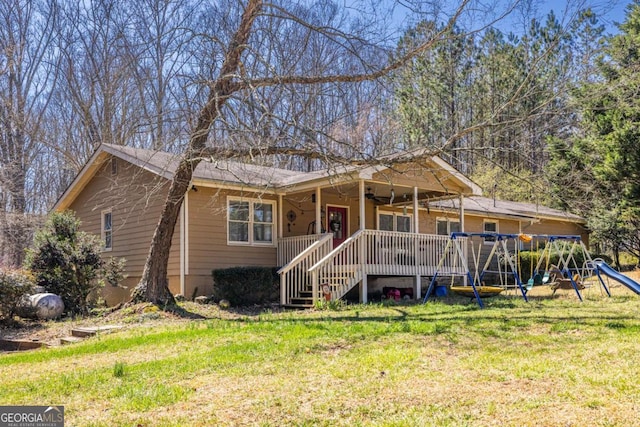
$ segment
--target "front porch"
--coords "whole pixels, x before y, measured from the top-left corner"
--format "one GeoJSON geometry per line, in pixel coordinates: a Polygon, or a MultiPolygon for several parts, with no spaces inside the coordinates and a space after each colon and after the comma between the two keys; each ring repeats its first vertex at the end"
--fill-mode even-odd
{"type": "MultiPolygon", "coordinates": [[[[414,277],[414,298],[421,298],[421,278],[433,275],[442,257],[449,238],[448,223],[455,223],[457,231],[464,230],[464,213],[461,202],[459,212],[447,213],[452,218],[442,218],[431,215],[429,203],[441,199],[462,198],[467,195],[480,194],[480,188],[436,156],[409,163],[404,163],[392,167],[364,167],[290,187],[279,195],[278,258],[281,280],[281,305],[308,306],[330,294],[332,300],[341,298],[356,285],[360,287],[360,300],[366,303],[369,276],[393,276],[414,277]],[[441,224],[446,224],[446,231],[439,228],[441,224]]],[[[444,257],[442,269],[449,270],[452,275],[460,275],[465,271],[452,254],[444,257]]]]}
{"type": "MultiPolygon", "coordinates": [[[[464,275],[466,267],[458,262],[453,248],[447,249],[448,253],[444,254],[449,237],[430,234],[409,233],[374,230],[359,230],[336,248],[332,249],[333,234],[329,233],[309,236],[304,236],[309,245],[290,261],[279,271],[281,279],[281,304],[286,306],[301,307],[311,307],[316,301],[328,298],[334,300],[342,298],[355,286],[359,286],[361,302],[367,303],[368,283],[369,276],[394,276],[413,277],[413,294],[416,299],[420,299],[422,294],[421,278],[434,275],[439,262],[442,262],[439,271],[440,276],[454,275],[459,276],[464,275]]],[[[288,251],[284,248],[300,245],[301,237],[283,239],[280,243],[283,255],[288,251]]]]}

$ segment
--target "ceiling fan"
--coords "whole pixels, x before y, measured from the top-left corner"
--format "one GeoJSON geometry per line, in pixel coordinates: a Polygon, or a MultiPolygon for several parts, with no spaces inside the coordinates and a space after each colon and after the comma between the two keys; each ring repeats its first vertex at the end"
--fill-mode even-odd
{"type": "Polygon", "coordinates": [[[395,194],[393,189],[391,189],[390,197],[380,196],[376,196],[374,192],[373,193],[371,187],[368,187],[366,193],[364,194],[367,199],[372,200],[378,203],[385,204],[393,204],[394,198],[395,198],[395,194]]]}

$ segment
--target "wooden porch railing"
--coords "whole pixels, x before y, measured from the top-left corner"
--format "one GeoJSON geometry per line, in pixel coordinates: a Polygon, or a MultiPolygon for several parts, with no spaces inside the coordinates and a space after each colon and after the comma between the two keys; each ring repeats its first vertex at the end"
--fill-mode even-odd
{"type": "Polygon", "coordinates": [[[289,263],[312,244],[326,236],[326,232],[325,234],[315,234],[298,236],[286,237],[278,239],[277,256],[277,266],[284,266],[289,263]]]}
{"type": "MultiPolygon", "coordinates": [[[[366,262],[364,266],[364,273],[372,275],[426,276],[433,276],[450,239],[449,236],[370,230],[365,230],[363,242],[365,246],[366,262]]],[[[441,270],[451,274],[461,275],[467,270],[456,254],[455,250],[452,248],[447,251],[441,270]]],[[[466,243],[461,246],[466,249],[466,243]]]]}
{"type": "MultiPolygon", "coordinates": [[[[303,249],[284,266],[279,270],[281,286],[281,305],[290,305],[293,298],[298,298],[311,284],[311,276],[309,269],[332,250],[332,234],[327,233],[320,235],[313,235],[317,240],[310,241],[313,242],[303,249]]],[[[293,240],[295,244],[300,244],[303,239],[298,240],[293,240]]]]}
{"type": "MultiPolygon", "coordinates": [[[[454,275],[463,276],[467,268],[453,247],[446,248],[450,237],[437,235],[367,230],[359,230],[335,249],[331,251],[331,234],[326,235],[304,250],[287,265],[280,270],[281,278],[281,302],[287,304],[302,293],[310,290],[314,302],[323,297],[322,285],[329,284],[332,300],[341,298],[367,275],[410,276],[433,276],[440,260],[444,257],[438,274],[442,276],[454,275]]],[[[466,260],[467,245],[462,243],[463,252],[466,260]]]]}

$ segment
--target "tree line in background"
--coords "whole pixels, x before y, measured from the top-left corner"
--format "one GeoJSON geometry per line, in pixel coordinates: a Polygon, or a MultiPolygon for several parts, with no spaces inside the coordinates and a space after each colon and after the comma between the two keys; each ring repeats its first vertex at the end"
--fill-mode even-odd
{"type": "Polygon", "coordinates": [[[528,17],[527,27],[516,35],[489,24],[468,28],[460,12],[476,10],[468,0],[447,15],[435,7],[419,10],[415,1],[417,19],[396,39],[388,31],[391,19],[378,2],[354,2],[351,9],[329,0],[301,3],[283,0],[259,8],[246,35],[246,49],[232,49],[250,2],[190,0],[92,1],[0,0],[0,265],[21,265],[34,229],[101,142],[182,153],[190,145],[203,117],[212,119],[203,140],[218,156],[242,158],[250,152],[254,162],[303,170],[335,167],[337,162],[372,162],[383,154],[427,147],[430,153],[441,155],[495,196],[564,208],[588,217],[595,237],[616,251],[640,252],[638,184],[637,76],[640,53],[640,6],[634,0],[617,35],[608,36],[592,10],[577,11],[571,16],[528,17]],[[224,100],[207,113],[204,108],[224,83],[224,100]],[[403,64],[378,74],[376,64],[403,64]],[[229,53],[238,52],[234,66],[225,71],[229,53]]]}

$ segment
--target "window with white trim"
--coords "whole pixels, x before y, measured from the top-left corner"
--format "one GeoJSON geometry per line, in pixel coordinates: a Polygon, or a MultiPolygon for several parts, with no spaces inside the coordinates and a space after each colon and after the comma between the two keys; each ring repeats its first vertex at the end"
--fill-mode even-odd
{"type": "MultiPolygon", "coordinates": [[[[498,222],[499,221],[490,220],[486,220],[486,218],[483,222],[483,232],[486,233],[499,233],[498,222]]],[[[491,243],[495,242],[496,239],[493,237],[487,237],[485,238],[484,239],[485,243],[491,243]]]]}
{"type": "Polygon", "coordinates": [[[440,217],[436,219],[436,235],[450,236],[451,233],[456,232],[461,232],[461,225],[459,219],[453,219],[440,217]]]}
{"type": "Polygon", "coordinates": [[[274,245],[275,224],[274,220],[275,202],[255,199],[228,198],[228,243],[233,244],[239,244],[274,245]]]}
{"type": "Polygon", "coordinates": [[[378,212],[378,229],[384,231],[411,232],[412,226],[412,216],[398,213],[388,212],[378,212]]]}
{"type": "Polygon", "coordinates": [[[113,224],[112,211],[110,210],[112,209],[101,211],[101,235],[103,250],[106,251],[111,251],[113,246],[113,224]]]}

